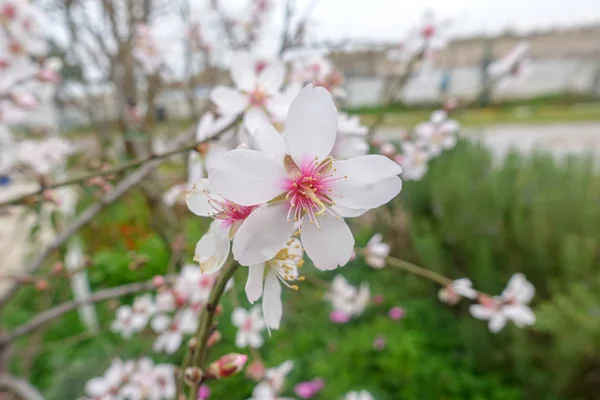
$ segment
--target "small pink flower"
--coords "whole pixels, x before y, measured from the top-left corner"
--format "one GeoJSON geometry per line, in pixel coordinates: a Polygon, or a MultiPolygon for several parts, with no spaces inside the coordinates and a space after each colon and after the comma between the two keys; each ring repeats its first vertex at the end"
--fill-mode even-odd
{"type": "Polygon", "coordinates": [[[399,320],[403,318],[405,314],[405,310],[403,308],[399,307],[394,307],[390,309],[388,314],[391,319],[394,320],[399,320]]]}
{"type": "Polygon", "coordinates": [[[210,394],[210,390],[208,386],[204,385],[203,385],[199,388],[198,393],[198,400],[205,400],[209,398],[210,394]]]}
{"type": "Polygon", "coordinates": [[[384,349],[386,345],[386,342],[385,337],[381,336],[376,336],[373,342],[373,348],[378,351],[380,351],[384,349]]]}
{"type": "Polygon", "coordinates": [[[373,304],[378,305],[382,304],[384,300],[384,297],[382,295],[378,294],[376,295],[374,295],[372,299],[373,304]]]}
{"type": "Polygon", "coordinates": [[[342,311],[338,310],[337,310],[330,312],[330,319],[332,322],[341,324],[346,323],[350,320],[350,316],[346,313],[342,311]]]}
{"type": "Polygon", "coordinates": [[[324,382],[322,378],[318,378],[311,381],[305,382],[300,383],[295,386],[294,391],[299,398],[305,399],[309,399],[315,396],[319,392],[321,391],[324,386],[324,382]]]}

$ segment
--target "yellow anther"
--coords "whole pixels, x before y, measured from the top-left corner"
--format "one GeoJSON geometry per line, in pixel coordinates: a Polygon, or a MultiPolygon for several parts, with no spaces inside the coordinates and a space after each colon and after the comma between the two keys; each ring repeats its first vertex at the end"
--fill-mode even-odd
{"type": "Polygon", "coordinates": [[[298,289],[300,288],[296,285],[291,285],[290,288],[296,291],[300,290],[298,289]]]}

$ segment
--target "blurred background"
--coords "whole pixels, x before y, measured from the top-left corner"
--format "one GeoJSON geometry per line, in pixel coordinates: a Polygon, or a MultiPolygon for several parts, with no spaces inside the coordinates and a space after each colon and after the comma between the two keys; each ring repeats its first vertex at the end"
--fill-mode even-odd
{"type": "MultiPolygon", "coordinates": [[[[535,325],[524,330],[509,326],[496,335],[469,314],[466,303],[451,307],[437,300],[438,286],[390,267],[374,271],[359,257],[340,271],[354,286],[368,280],[372,296],[378,296],[356,320],[340,325],[329,320],[330,309],[323,306],[324,287],[336,275],[311,269],[315,281],[301,284],[299,292],[284,291],[285,314],[281,329],[273,332],[260,353],[265,365],[274,366],[288,359],[295,362],[285,394],[299,381],[322,376],[326,385],[316,399],[335,399],[351,389],[368,389],[376,399],[600,400],[600,175],[597,168],[600,155],[600,3],[596,0],[425,0],[417,2],[380,0],[216,1],[38,0],[50,54],[62,60],[61,81],[14,130],[23,137],[49,128],[72,141],[77,151],[68,164],[77,170],[97,171],[122,152],[162,151],[177,134],[194,128],[216,83],[228,82],[232,51],[251,45],[252,52],[269,60],[287,40],[327,55],[344,81],[340,108],[369,125],[381,119],[375,137],[378,142],[398,143],[434,111],[454,100],[461,109],[453,116],[461,125],[457,147],[433,159],[423,180],[406,181],[399,197],[378,211],[352,221],[358,248],[380,232],[394,255],[453,278],[469,277],[479,290],[499,294],[512,274],[520,271],[536,286],[535,325]],[[133,67],[132,24],[149,24],[163,58],[159,71],[133,67]],[[406,51],[428,27],[436,28],[436,51],[410,72],[403,88],[390,99],[383,99],[392,79],[407,73],[406,51]],[[528,59],[511,78],[494,85],[489,66],[523,42],[528,43],[528,59]],[[402,306],[404,318],[390,319],[388,309],[402,306]],[[267,10],[260,24],[253,19],[257,7],[267,10]]],[[[191,262],[191,254],[209,223],[194,217],[180,201],[165,209],[155,207],[169,187],[183,183],[184,160],[173,158],[160,167],[149,188],[134,189],[100,213],[77,237],[83,245],[85,277],[79,283],[54,277],[51,267],[65,252],[48,259],[44,272],[51,289],[29,284],[0,309],[0,328],[11,330],[50,305],[103,288],[149,279],[182,261],[191,262]],[[183,260],[173,260],[174,246],[181,251],[183,260]]],[[[13,374],[27,378],[47,399],[79,399],[88,380],[103,373],[113,357],[136,358],[149,353],[155,336],[146,332],[129,341],[110,331],[116,308],[134,297],[125,297],[67,314],[59,323],[48,325],[16,341],[8,368],[13,374]]],[[[19,275],[27,259],[56,236],[51,209],[28,207],[0,208],[0,276],[19,275]]],[[[254,383],[242,374],[210,385],[214,399],[249,399],[254,383]]],[[[8,200],[38,186],[33,179],[0,186],[0,200],[8,200]]],[[[224,301],[225,316],[240,302],[247,308],[242,277],[224,301]]],[[[226,317],[221,323],[221,352],[234,351],[235,329],[226,317]]],[[[83,184],[76,212],[94,203],[105,189],[83,184]]],[[[150,352],[156,361],[180,363],[185,347],[170,357],[150,352]]],[[[0,278],[0,294],[9,288],[0,278]]]]}

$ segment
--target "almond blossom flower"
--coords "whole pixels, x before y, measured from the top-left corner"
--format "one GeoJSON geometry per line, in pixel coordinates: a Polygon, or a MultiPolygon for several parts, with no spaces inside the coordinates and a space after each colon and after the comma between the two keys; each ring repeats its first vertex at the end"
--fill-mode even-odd
{"type": "Polygon", "coordinates": [[[289,360],[274,368],[267,369],[265,373],[265,380],[257,385],[252,392],[252,398],[247,400],[293,400],[285,397],[280,397],[285,381],[286,376],[290,373],[294,366],[292,361],[289,360]]]}
{"type": "Polygon", "coordinates": [[[118,393],[123,384],[131,375],[135,369],[135,363],[130,361],[124,363],[119,359],[113,359],[110,367],[107,369],[102,377],[97,377],[90,380],[86,383],[85,388],[86,395],[91,399],[100,399],[104,400],[115,399],[114,394],[118,393]]]}
{"type": "Polygon", "coordinates": [[[342,275],[336,275],[331,284],[330,291],[326,294],[325,298],[330,301],[335,311],[341,314],[345,314],[348,318],[357,317],[363,313],[370,298],[370,292],[368,282],[363,282],[359,289],[349,284],[342,275]]]}
{"type": "Polygon", "coordinates": [[[354,239],[343,217],[358,216],[389,201],[400,192],[402,183],[398,176],[402,170],[397,164],[385,157],[377,155],[365,155],[342,161],[334,161],[330,156],[337,136],[337,111],[330,95],[325,89],[308,85],[292,103],[287,117],[285,139],[272,128],[257,132],[260,151],[237,149],[224,154],[209,172],[210,185],[223,197],[244,207],[267,203],[253,211],[242,223],[233,241],[234,258],[243,265],[259,264],[273,258],[286,243],[298,224],[300,228],[302,244],[317,269],[330,270],[347,263],[353,251],[354,239]]]}
{"type": "Polygon", "coordinates": [[[441,110],[436,110],[431,115],[430,121],[421,123],[416,126],[415,131],[416,135],[420,142],[426,146],[429,154],[434,157],[440,155],[442,151],[455,147],[457,142],[456,135],[459,129],[459,124],[454,120],[448,119],[446,111],[441,110]]]}
{"type": "Polygon", "coordinates": [[[488,324],[490,331],[495,333],[501,330],[508,320],[512,320],[518,328],[535,324],[535,316],[528,305],[535,293],[535,289],[531,283],[527,281],[523,274],[518,273],[512,276],[506,288],[499,297],[492,298],[480,296],[480,304],[475,304],[470,306],[470,312],[475,318],[489,321],[488,324]]]}
{"type": "Polygon", "coordinates": [[[198,262],[202,273],[212,273],[221,268],[229,256],[230,246],[230,240],[235,237],[242,223],[256,207],[252,205],[240,205],[225,199],[213,190],[208,179],[201,179],[186,197],[186,203],[189,209],[198,216],[214,218],[207,233],[198,241],[195,251],[194,260],[198,262]]]}
{"type": "Polygon", "coordinates": [[[368,241],[366,249],[363,251],[366,257],[366,261],[369,266],[376,269],[382,269],[385,265],[385,258],[389,257],[390,250],[390,246],[382,241],[383,237],[382,237],[381,233],[377,233],[368,241]]]}
{"type": "Polygon", "coordinates": [[[261,334],[265,327],[264,321],[262,317],[262,313],[259,307],[255,306],[248,311],[239,307],[234,310],[232,314],[232,322],[238,329],[236,336],[236,346],[240,348],[248,347],[259,348],[263,345],[263,338],[261,334]]]}
{"type": "Polygon", "coordinates": [[[431,155],[421,146],[413,142],[404,142],[402,145],[402,153],[395,158],[395,161],[402,167],[402,179],[409,180],[417,181],[422,179],[428,170],[428,163],[431,157],[431,155]]]}
{"type": "Polygon", "coordinates": [[[368,392],[365,390],[363,390],[359,392],[349,392],[349,393],[345,395],[344,400],[375,400],[373,396],[368,392]]]}
{"type": "Polygon", "coordinates": [[[279,251],[274,258],[266,262],[256,264],[249,266],[248,278],[245,289],[247,297],[251,304],[263,296],[262,307],[265,322],[268,327],[272,329],[278,329],[283,311],[281,297],[281,283],[286,286],[297,290],[297,285],[289,285],[288,281],[302,280],[298,273],[298,267],[302,266],[304,261],[302,248],[298,239],[294,238],[288,240],[284,248],[279,251]]]}
{"type": "Polygon", "coordinates": [[[452,305],[456,304],[460,301],[461,297],[463,297],[471,299],[475,299],[477,296],[477,291],[472,288],[472,282],[467,278],[463,278],[454,280],[451,284],[443,288],[438,292],[438,296],[439,300],[445,303],[452,305]]]}
{"type": "Polygon", "coordinates": [[[136,315],[130,306],[125,305],[118,308],[116,312],[116,320],[112,323],[111,328],[112,331],[119,333],[125,338],[129,338],[135,333],[141,331],[145,326],[145,322],[142,327],[143,320],[139,319],[139,315],[136,315]]]}
{"type": "Polygon", "coordinates": [[[253,55],[244,51],[234,54],[230,69],[231,77],[236,89],[218,85],[211,93],[211,99],[217,106],[223,115],[236,116],[244,113],[244,121],[246,125],[251,119],[266,119],[278,121],[284,119],[294,92],[281,92],[285,77],[285,66],[276,60],[265,67],[260,73],[256,72],[253,55]]]}
{"type": "Polygon", "coordinates": [[[37,173],[41,175],[46,175],[65,163],[67,158],[73,153],[74,149],[72,145],[67,141],[61,138],[55,137],[52,137],[39,141],[25,140],[20,143],[19,154],[19,158],[21,162],[32,169],[37,173]]]}
{"type": "Polygon", "coordinates": [[[151,325],[154,331],[161,334],[156,338],[153,347],[154,351],[159,352],[164,352],[168,354],[172,354],[178,350],[183,340],[183,336],[187,334],[192,334],[196,331],[198,322],[194,315],[180,311],[172,318],[165,315],[154,317],[151,323],[151,325]]]}

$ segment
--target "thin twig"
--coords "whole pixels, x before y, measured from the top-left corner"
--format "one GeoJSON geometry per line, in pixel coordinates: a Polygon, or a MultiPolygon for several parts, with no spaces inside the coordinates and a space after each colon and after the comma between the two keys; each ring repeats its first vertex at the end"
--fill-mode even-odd
{"type": "MultiPolygon", "coordinates": [[[[18,378],[11,375],[0,375],[0,394],[1,396],[4,389],[8,389],[9,391],[17,396],[17,398],[25,400],[42,400],[44,399],[40,392],[35,388],[27,381],[21,378],[18,378]]],[[[5,397],[1,397],[2,399],[5,397]]]]}
{"type": "Polygon", "coordinates": [[[413,274],[423,277],[439,284],[442,286],[446,286],[451,285],[453,281],[449,278],[425,268],[419,266],[404,260],[398,259],[390,256],[385,259],[387,265],[400,269],[404,270],[413,274]]]}
{"type": "MultiPolygon", "coordinates": [[[[25,335],[52,321],[69,312],[74,310],[83,305],[120,297],[131,294],[155,288],[153,280],[142,282],[137,282],[113,288],[104,289],[96,292],[84,299],[66,302],[39,314],[27,322],[18,326],[8,333],[0,337],[0,346],[4,345],[18,337],[25,335]]],[[[168,282],[174,280],[175,276],[164,276],[168,282]]]]}

